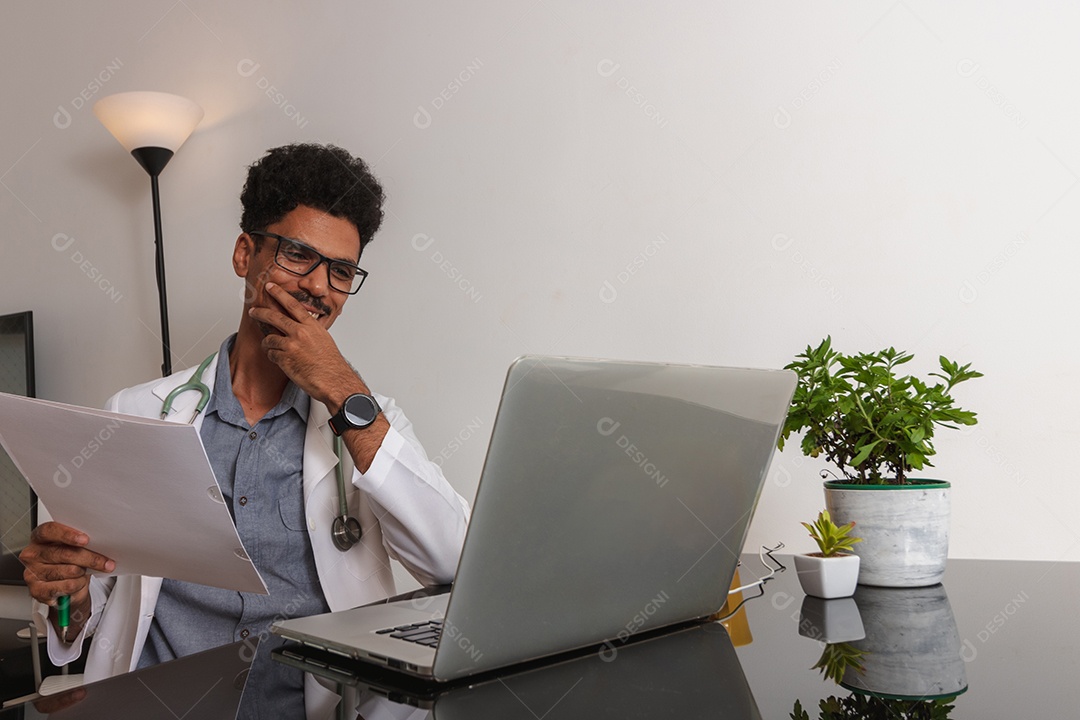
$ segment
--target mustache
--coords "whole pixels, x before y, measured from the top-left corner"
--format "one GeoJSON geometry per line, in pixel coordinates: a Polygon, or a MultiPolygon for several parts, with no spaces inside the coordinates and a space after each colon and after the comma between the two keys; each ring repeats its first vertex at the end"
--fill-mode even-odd
{"type": "Polygon", "coordinates": [[[321,299],[317,298],[302,290],[288,293],[301,304],[305,304],[317,310],[323,314],[329,314],[332,310],[321,299]]]}

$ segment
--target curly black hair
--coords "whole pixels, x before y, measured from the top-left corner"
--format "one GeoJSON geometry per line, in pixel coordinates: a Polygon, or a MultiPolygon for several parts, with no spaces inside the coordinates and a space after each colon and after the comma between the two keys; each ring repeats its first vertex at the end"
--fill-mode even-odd
{"type": "MultiPolygon", "coordinates": [[[[381,185],[363,160],[334,145],[292,144],[272,149],[249,167],[247,179],[240,197],[243,210],[240,225],[243,232],[264,230],[302,204],[349,221],[357,227],[361,241],[361,251],[371,242],[383,219],[382,205],[385,198],[381,185]]],[[[263,238],[256,236],[256,243],[263,238]]]]}

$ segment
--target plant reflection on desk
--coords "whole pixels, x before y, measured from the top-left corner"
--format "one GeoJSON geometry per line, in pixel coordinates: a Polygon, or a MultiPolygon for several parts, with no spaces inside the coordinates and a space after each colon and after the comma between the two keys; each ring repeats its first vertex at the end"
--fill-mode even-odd
{"type": "Polygon", "coordinates": [[[825,645],[822,655],[812,669],[819,669],[825,677],[832,680],[838,684],[842,682],[845,672],[850,668],[857,672],[861,673],[865,670],[861,660],[869,651],[861,650],[848,642],[830,643],[825,645]]]}
{"type": "MultiPolygon", "coordinates": [[[[956,698],[949,698],[933,700],[914,700],[886,699],[868,695],[854,694],[844,698],[832,697],[821,700],[819,704],[819,720],[947,720],[954,706],[951,704],[956,698]]],[[[794,709],[790,716],[791,720],[810,720],[810,716],[802,707],[800,701],[796,700],[794,709]]]]}
{"type": "MultiPolygon", "coordinates": [[[[844,698],[831,696],[819,702],[819,720],[947,720],[953,708],[955,697],[935,700],[913,700],[887,699],[871,695],[853,694],[844,698]]],[[[846,672],[851,671],[862,673],[864,669],[862,662],[868,651],[862,650],[847,642],[826,644],[819,660],[812,668],[820,670],[824,677],[840,684],[846,672]]],[[[796,700],[793,711],[790,715],[791,720],[811,720],[808,712],[802,708],[800,700],[796,700]]]]}
{"type": "MultiPolygon", "coordinates": [[[[865,630],[865,637],[860,640],[827,644],[814,669],[854,693],[847,697],[827,697],[819,702],[818,720],[943,720],[949,717],[956,698],[968,688],[964,662],[961,657],[959,631],[943,585],[921,588],[885,588],[860,586],[853,597],[865,630]]],[[[809,714],[797,700],[790,716],[793,720],[810,720],[809,714]]]]}

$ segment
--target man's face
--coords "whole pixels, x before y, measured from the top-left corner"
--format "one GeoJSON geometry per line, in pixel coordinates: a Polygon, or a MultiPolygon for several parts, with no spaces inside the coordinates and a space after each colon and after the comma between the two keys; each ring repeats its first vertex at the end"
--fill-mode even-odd
{"type": "MultiPolygon", "coordinates": [[[[341,313],[348,295],[332,289],[328,282],[328,268],[324,262],[306,276],[296,276],[274,263],[278,240],[262,236],[259,251],[255,249],[255,237],[243,232],[238,239],[234,250],[233,263],[236,274],[246,280],[245,311],[251,307],[266,307],[281,311],[279,304],[265,292],[265,284],[271,280],[291,295],[327,329],[341,313]]],[[[360,239],[357,229],[351,222],[305,206],[298,206],[278,222],[266,227],[265,231],[300,241],[329,258],[355,264],[360,254],[360,239]]],[[[277,331],[261,326],[264,334],[277,331]]],[[[250,321],[246,311],[243,320],[250,321]]]]}

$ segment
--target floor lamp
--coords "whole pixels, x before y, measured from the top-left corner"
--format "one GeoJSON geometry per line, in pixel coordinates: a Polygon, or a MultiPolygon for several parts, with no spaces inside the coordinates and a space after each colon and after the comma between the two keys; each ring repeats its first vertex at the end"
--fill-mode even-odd
{"type": "Polygon", "coordinates": [[[162,372],[165,377],[172,373],[171,353],[168,320],[166,282],[162,236],[158,175],[200,122],[204,114],[200,105],[183,97],[159,92],[125,92],[103,98],[94,105],[93,112],[101,122],[134,157],[149,175],[151,180],[156,256],[156,273],[159,301],[163,358],[162,372]]]}

